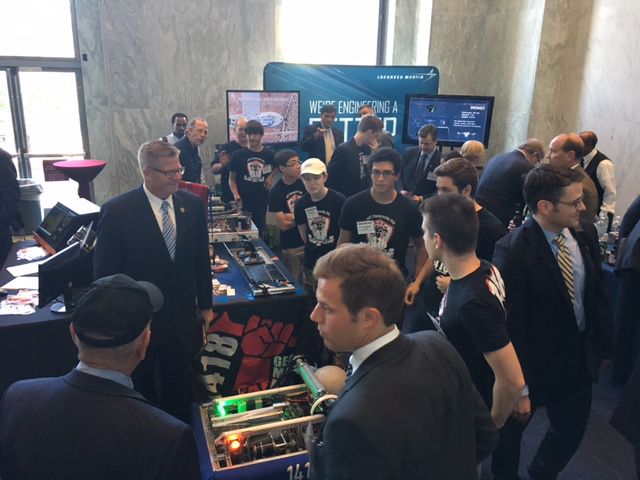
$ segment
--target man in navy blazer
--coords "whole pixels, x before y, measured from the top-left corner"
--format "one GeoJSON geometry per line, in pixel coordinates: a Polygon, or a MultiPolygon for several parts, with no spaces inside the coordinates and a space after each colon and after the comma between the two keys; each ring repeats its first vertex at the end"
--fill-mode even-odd
{"type": "Polygon", "coordinates": [[[353,352],[349,360],[351,373],[328,415],[322,431],[310,449],[312,479],[352,480],[401,479],[476,479],[476,464],[491,452],[497,441],[497,432],[462,360],[445,338],[434,332],[420,332],[407,336],[401,334],[395,324],[401,317],[405,286],[404,278],[394,261],[376,248],[363,244],[350,244],[337,249],[320,258],[314,270],[318,283],[316,294],[318,302],[311,316],[327,348],[335,352],[353,352]]]}
{"type": "Polygon", "coordinates": [[[151,337],[150,324],[152,313],[162,307],[163,299],[160,290],[150,282],[137,282],[125,275],[119,274],[97,280],[90,291],[79,302],[73,314],[70,329],[72,338],[78,349],[79,365],[66,376],[21,381],[9,387],[0,404],[0,477],[5,480],[58,479],[199,479],[198,459],[194,436],[189,426],[151,405],[132,388],[131,373],[145,355],[151,337]]]}
{"type": "Polygon", "coordinates": [[[142,145],[137,156],[144,179],[142,186],[113,198],[102,206],[94,260],[94,276],[99,277],[117,273],[124,273],[137,280],[150,281],[159,287],[165,298],[165,306],[154,315],[152,324],[153,336],[147,356],[134,373],[134,382],[138,390],[147,398],[179,418],[188,420],[191,394],[191,379],[190,362],[193,355],[194,336],[198,333],[199,319],[207,325],[212,319],[212,288],[206,219],[202,203],[195,195],[185,191],[177,191],[183,170],[178,159],[178,149],[162,141],[151,141],[142,145]],[[155,380],[157,371],[159,375],[159,385],[155,380]]]}
{"type": "Polygon", "coordinates": [[[437,128],[433,125],[428,124],[421,127],[418,133],[418,147],[410,147],[404,150],[402,160],[402,168],[399,183],[401,193],[419,203],[426,198],[433,196],[436,192],[436,177],[434,170],[441,164],[441,153],[437,148],[437,128]]]}
{"type": "Polygon", "coordinates": [[[327,165],[330,161],[333,153],[336,147],[344,142],[344,135],[343,131],[333,126],[336,119],[336,107],[330,104],[325,104],[321,110],[321,121],[305,127],[303,134],[303,138],[300,144],[301,149],[309,154],[309,158],[319,158],[327,165]]]}
{"type": "Polygon", "coordinates": [[[531,479],[555,479],[577,450],[583,437],[589,415],[592,395],[592,383],[596,378],[600,361],[611,356],[611,309],[604,292],[597,236],[594,226],[580,221],[580,214],[584,209],[581,173],[573,169],[545,164],[531,170],[525,179],[524,194],[526,203],[534,216],[496,243],[493,262],[502,274],[506,288],[507,326],[524,372],[527,385],[511,419],[502,427],[500,444],[493,457],[493,471],[496,479],[517,479],[521,435],[536,407],[543,404],[547,409],[550,426],[529,468],[531,479]]]}

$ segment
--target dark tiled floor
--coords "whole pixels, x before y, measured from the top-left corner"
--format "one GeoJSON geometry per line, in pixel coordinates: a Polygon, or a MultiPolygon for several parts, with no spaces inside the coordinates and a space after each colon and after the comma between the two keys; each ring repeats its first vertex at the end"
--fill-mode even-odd
{"type": "MultiPolygon", "coordinates": [[[[594,394],[591,414],[586,434],[581,446],[563,472],[558,476],[559,480],[636,480],[633,449],[623,437],[609,425],[609,420],[618,401],[621,389],[610,384],[606,371],[601,381],[594,386],[594,394]]],[[[526,467],[531,461],[548,425],[545,409],[539,409],[525,432],[523,439],[520,475],[523,480],[531,478],[526,474],[526,467]]],[[[488,464],[484,464],[482,480],[488,480],[492,478],[488,464]]]]}

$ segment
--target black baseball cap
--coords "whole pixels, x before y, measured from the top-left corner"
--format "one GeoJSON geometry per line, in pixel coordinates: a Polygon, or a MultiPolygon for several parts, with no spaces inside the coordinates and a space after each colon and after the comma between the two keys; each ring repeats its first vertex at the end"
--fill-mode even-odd
{"type": "Polygon", "coordinates": [[[150,322],[153,313],[162,308],[164,302],[162,293],[155,284],[145,281],[137,281],[124,274],[116,274],[93,281],[89,292],[83,296],[77,304],[72,316],[72,321],[77,335],[81,342],[87,345],[100,348],[114,347],[126,344],[137,338],[150,322]]]}

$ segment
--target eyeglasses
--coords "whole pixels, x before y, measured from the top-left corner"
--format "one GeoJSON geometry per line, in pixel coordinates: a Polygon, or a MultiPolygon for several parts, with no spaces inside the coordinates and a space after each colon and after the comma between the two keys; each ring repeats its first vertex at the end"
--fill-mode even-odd
{"type": "Polygon", "coordinates": [[[184,167],[174,170],[165,171],[154,167],[149,167],[153,170],[164,175],[165,176],[169,178],[172,178],[178,175],[183,175],[185,171],[184,167]]]}
{"type": "Polygon", "coordinates": [[[290,167],[291,168],[299,166],[302,162],[298,160],[299,161],[291,161],[286,164],[286,167],[290,167]]]}
{"type": "Polygon", "coordinates": [[[565,204],[565,205],[578,209],[580,205],[583,205],[584,197],[581,197],[576,200],[571,202],[569,202],[558,200],[557,203],[565,204]]]}
{"type": "Polygon", "coordinates": [[[383,171],[375,170],[375,169],[371,171],[371,176],[374,177],[378,177],[383,176],[385,179],[390,177],[396,175],[395,172],[388,170],[383,171]]]}

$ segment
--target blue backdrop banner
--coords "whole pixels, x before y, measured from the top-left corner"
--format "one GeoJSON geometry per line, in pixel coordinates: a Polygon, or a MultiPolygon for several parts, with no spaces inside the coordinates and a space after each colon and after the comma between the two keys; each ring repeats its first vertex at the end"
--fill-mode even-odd
{"type": "Polygon", "coordinates": [[[370,104],[384,123],[384,128],[392,134],[397,149],[401,149],[405,102],[405,95],[411,93],[438,94],[439,72],[437,68],[432,66],[360,66],[292,64],[276,62],[271,62],[264,67],[263,82],[265,90],[300,90],[300,136],[306,126],[320,119],[320,111],[323,105],[329,103],[334,105],[337,111],[337,121],[336,126],[345,132],[345,140],[349,139],[356,133],[359,119],[358,108],[364,104],[370,104]]]}

